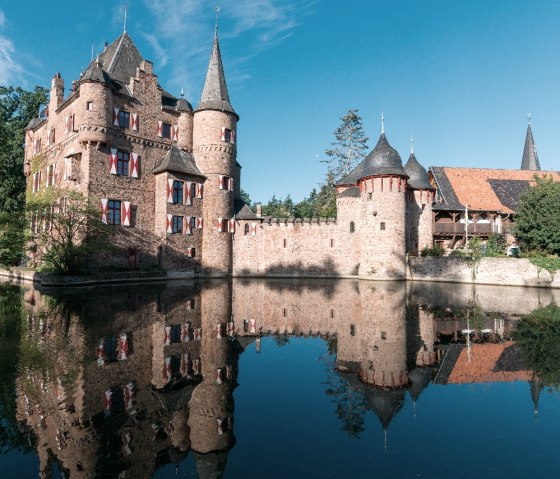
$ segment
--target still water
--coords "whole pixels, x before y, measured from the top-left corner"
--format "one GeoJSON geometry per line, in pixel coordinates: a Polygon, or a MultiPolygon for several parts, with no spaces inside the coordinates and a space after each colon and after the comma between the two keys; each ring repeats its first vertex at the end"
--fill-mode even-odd
{"type": "Polygon", "coordinates": [[[4,478],[184,477],[191,478],[440,478],[557,477],[560,463],[556,442],[560,425],[560,397],[556,391],[560,376],[560,327],[532,327],[526,317],[560,301],[560,291],[440,284],[377,283],[353,281],[254,281],[247,281],[120,286],[44,291],[0,283],[0,476],[4,478]]]}

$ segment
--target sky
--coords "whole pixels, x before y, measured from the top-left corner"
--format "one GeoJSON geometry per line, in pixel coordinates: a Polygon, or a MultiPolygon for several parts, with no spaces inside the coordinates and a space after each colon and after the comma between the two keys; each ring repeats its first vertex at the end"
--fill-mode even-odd
{"type": "MultiPolygon", "coordinates": [[[[382,111],[388,140],[406,163],[413,135],[415,156],[423,166],[457,166],[491,168],[520,168],[529,112],[542,170],[560,170],[560,90],[560,0],[220,0],[219,33],[223,61],[231,102],[240,117],[237,136],[238,160],[243,167],[241,184],[253,200],[267,202],[273,195],[301,200],[325,179],[326,167],[323,161],[342,117],[349,109],[358,109],[372,150],[380,135],[382,111]]],[[[94,53],[102,50],[105,41],[112,42],[123,30],[125,0],[59,0],[55,2],[0,0],[0,84],[31,88],[36,84],[49,87],[52,76],[60,71],[68,87],[90,61],[93,41],[94,53]]],[[[194,107],[199,102],[212,45],[216,0],[128,0],[127,31],[145,58],[152,61],[162,87],[178,96],[182,88],[194,107]]]]}

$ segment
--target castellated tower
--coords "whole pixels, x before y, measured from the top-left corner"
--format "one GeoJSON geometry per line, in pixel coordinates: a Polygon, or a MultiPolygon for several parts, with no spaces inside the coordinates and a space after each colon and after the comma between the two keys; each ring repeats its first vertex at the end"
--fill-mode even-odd
{"type": "Polygon", "coordinates": [[[405,172],[409,177],[408,183],[409,189],[407,203],[407,213],[406,252],[417,256],[425,247],[431,248],[433,241],[432,206],[435,191],[434,187],[430,184],[428,173],[417,160],[411,148],[411,154],[404,168],[405,172]]]}
{"type": "Polygon", "coordinates": [[[389,144],[383,130],[376,146],[360,164],[336,186],[355,190],[357,185],[359,197],[355,207],[360,211],[357,217],[357,226],[359,233],[360,251],[358,273],[360,277],[371,279],[406,278],[405,263],[406,200],[407,182],[408,177],[403,168],[400,156],[389,144]]]}
{"type": "Polygon", "coordinates": [[[202,261],[206,273],[215,276],[228,275],[232,270],[232,234],[236,225],[233,220],[235,192],[239,186],[234,184],[239,175],[239,169],[236,165],[236,128],[239,118],[230,103],[223,68],[217,33],[216,29],[210,61],[200,103],[194,113],[193,138],[193,148],[197,163],[207,178],[205,184],[203,214],[204,224],[202,244],[202,261]]]}

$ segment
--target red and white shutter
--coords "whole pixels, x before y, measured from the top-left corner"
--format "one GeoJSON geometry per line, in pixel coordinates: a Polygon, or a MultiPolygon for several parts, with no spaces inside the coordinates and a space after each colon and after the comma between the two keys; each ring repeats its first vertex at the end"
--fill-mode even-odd
{"type": "Polygon", "coordinates": [[[114,107],[113,110],[113,125],[116,126],[120,126],[119,121],[119,108],[114,107]]]}
{"type": "Polygon", "coordinates": [[[235,233],[235,218],[230,218],[228,222],[228,232],[231,233],[235,233]]]}
{"type": "Polygon", "coordinates": [[[110,174],[112,174],[116,175],[117,173],[117,149],[112,148],[110,149],[109,162],[109,166],[110,174]]]}
{"type": "Polygon", "coordinates": [[[196,227],[200,229],[204,228],[203,227],[203,218],[201,217],[197,217],[196,220],[196,227]]]}
{"type": "Polygon", "coordinates": [[[131,129],[134,131],[139,131],[138,114],[134,113],[131,113],[131,129]]]}
{"type": "Polygon", "coordinates": [[[256,236],[257,232],[257,224],[255,223],[251,223],[251,236],[256,236]]]}
{"type": "Polygon", "coordinates": [[[218,218],[217,224],[217,228],[218,232],[223,232],[223,223],[222,218],[218,218]]]}
{"type": "Polygon", "coordinates": [[[167,203],[173,203],[173,179],[168,179],[167,182],[168,182],[167,187],[167,203]]]}
{"type": "Polygon", "coordinates": [[[191,218],[192,217],[188,216],[186,217],[185,218],[185,232],[187,235],[191,235],[192,234],[191,223],[191,218]]]}
{"type": "Polygon", "coordinates": [[[130,226],[130,202],[124,200],[121,204],[121,211],[122,223],[120,223],[124,226],[130,226]]]}
{"type": "Polygon", "coordinates": [[[225,176],[221,175],[219,177],[219,189],[223,190],[224,188],[224,177],[225,176]]]}
{"type": "Polygon", "coordinates": [[[171,129],[171,139],[174,141],[178,141],[178,136],[179,130],[178,126],[172,126],[171,129]]]}
{"type": "Polygon", "coordinates": [[[226,132],[225,134],[226,129],[225,127],[221,127],[221,141],[225,142],[226,140],[226,132]]]}
{"type": "Polygon", "coordinates": [[[162,127],[163,123],[162,121],[158,121],[158,134],[157,132],[158,137],[162,137],[163,136],[162,131],[162,127]]]}
{"type": "Polygon", "coordinates": [[[229,177],[228,180],[228,189],[229,191],[233,191],[234,187],[234,181],[233,177],[229,177]]]}
{"type": "Polygon", "coordinates": [[[166,232],[168,233],[172,233],[172,227],[173,217],[171,214],[167,214],[166,219],[166,232]]]}
{"type": "Polygon", "coordinates": [[[69,117],[67,117],[69,116],[65,117],[65,132],[66,134],[69,133],[69,117]]]}
{"type": "Polygon", "coordinates": [[[192,258],[193,256],[193,252],[194,248],[190,247],[188,248],[187,249],[187,257],[192,258]]]}
{"type": "Polygon", "coordinates": [[[203,184],[198,184],[197,182],[196,186],[196,190],[197,198],[202,199],[203,197],[203,184]]]}
{"type": "Polygon", "coordinates": [[[46,145],[47,147],[50,146],[51,140],[50,142],[51,138],[51,131],[53,130],[49,130],[47,134],[47,138],[46,145]]]}
{"type": "Polygon", "coordinates": [[[101,219],[104,224],[108,224],[108,199],[101,199],[101,219]]]}
{"type": "Polygon", "coordinates": [[[74,114],[72,114],[67,118],[68,123],[67,127],[68,133],[74,131],[74,114]]]}
{"type": "Polygon", "coordinates": [[[131,153],[130,170],[130,176],[134,178],[138,178],[139,176],[139,164],[140,158],[138,154],[133,152],[131,153]]]}
{"type": "Polygon", "coordinates": [[[232,129],[230,135],[230,142],[231,144],[235,144],[235,133],[232,129]]]}
{"type": "Polygon", "coordinates": [[[187,181],[184,185],[184,192],[185,204],[189,206],[193,205],[192,204],[191,191],[191,182],[187,181]]]}

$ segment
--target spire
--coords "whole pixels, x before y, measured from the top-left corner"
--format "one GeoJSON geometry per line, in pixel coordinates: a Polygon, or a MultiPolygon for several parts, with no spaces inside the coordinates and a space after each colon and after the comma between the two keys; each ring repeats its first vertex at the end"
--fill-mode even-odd
{"type": "Polygon", "coordinates": [[[385,133],[384,126],[384,114],[382,111],[381,120],[381,134],[383,135],[385,133]]]}
{"type": "Polygon", "coordinates": [[[224,74],[218,36],[216,28],[213,42],[213,46],[201,99],[196,111],[209,110],[214,110],[228,112],[237,115],[231,105],[224,74]]]}
{"type": "Polygon", "coordinates": [[[540,164],[538,158],[537,152],[532,133],[531,124],[531,116],[529,113],[528,118],[528,125],[526,137],[521,166],[521,170],[533,170],[540,171],[540,164]]]}

